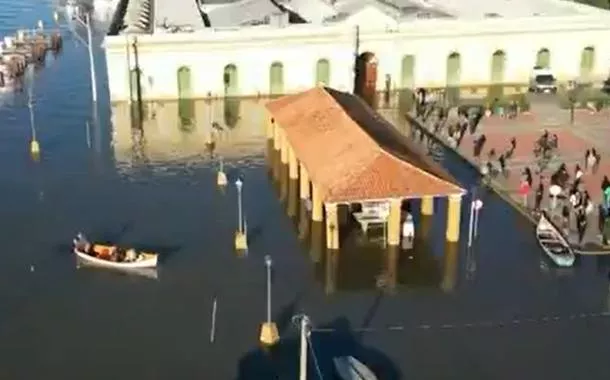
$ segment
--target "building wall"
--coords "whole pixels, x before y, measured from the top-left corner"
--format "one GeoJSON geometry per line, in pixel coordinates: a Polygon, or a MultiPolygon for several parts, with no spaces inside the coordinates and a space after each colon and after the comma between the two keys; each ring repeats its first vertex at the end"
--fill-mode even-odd
{"type": "MultiPolygon", "coordinates": [[[[590,79],[601,80],[607,77],[610,58],[610,17],[597,15],[557,19],[492,20],[463,22],[439,20],[413,21],[407,25],[361,28],[359,53],[372,52],[378,59],[378,89],[384,89],[386,75],[391,75],[393,89],[401,88],[402,62],[404,55],[413,55],[415,59],[413,85],[417,87],[445,87],[447,78],[447,57],[453,53],[460,53],[460,86],[490,84],[492,55],[497,51],[505,52],[505,62],[501,83],[527,83],[538,51],[546,47],[550,52],[552,69],[560,80],[573,80],[579,78],[583,48],[590,47],[594,49],[595,62],[590,79]]],[[[145,35],[137,37],[138,59],[142,75],[141,83],[143,99],[174,99],[178,97],[177,69],[186,65],[191,71],[191,97],[199,98],[210,95],[221,97],[226,93],[223,75],[224,68],[231,63],[237,67],[238,79],[237,95],[264,95],[270,93],[270,67],[275,61],[283,65],[283,93],[289,93],[304,90],[316,84],[316,64],[319,59],[328,59],[330,63],[330,86],[345,91],[352,91],[356,34],[353,26],[314,27],[308,25],[279,29],[260,27],[237,30],[204,31],[190,34],[145,35]]],[[[110,95],[113,100],[125,100],[136,90],[129,87],[129,67],[135,67],[133,48],[127,48],[132,36],[108,36],[106,40],[110,95]]]]}

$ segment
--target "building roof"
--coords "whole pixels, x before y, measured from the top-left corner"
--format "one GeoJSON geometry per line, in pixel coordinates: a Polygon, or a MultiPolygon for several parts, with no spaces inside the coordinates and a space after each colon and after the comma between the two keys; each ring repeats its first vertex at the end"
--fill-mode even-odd
{"type": "Polygon", "coordinates": [[[201,29],[205,26],[201,12],[197,0],[149,0],[154,2],[155,10],[154,14],[155,18],[155,24],[156,28],[155,32],[159,33],[168,32],[172,33],[180,31],[185,32],[190,32],[196,30],[201,29]]]}
{"type": "Polygon", "coordinates": [[[325,87],[317,87],[305,92],[286,96],[270,102],[265,106],[278,125],[286,131],[287,138],[298,158],[308,171],[313,183],[317,186],[324,202],[343,202],[395,198],[415,198],[427,195],[438,196],[465,193],[450,174],[424,154],[421,150],[358,97],[325,87]]]}
{"type": "Polygon", "coordinates": [[[228,27],[252,25],[265,24],[269,24],[271,15],[282,13],[279,7],[274,4],[271,0],[241,0],[223,5],[208,6],[204,3],[201,8],[208,18],[211,27],[228,27]]]}

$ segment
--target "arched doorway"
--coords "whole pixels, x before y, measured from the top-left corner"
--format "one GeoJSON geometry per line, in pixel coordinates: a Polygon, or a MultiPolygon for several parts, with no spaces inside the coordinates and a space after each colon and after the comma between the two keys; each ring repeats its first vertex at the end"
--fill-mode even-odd
{"type": "Polygon", "coordinates": [[[273,62],[270,67],[270,95],[279,95],[284,93],[284,85],[283,64],[280,62],[273,62]]]}
{"type": "Polygon", "coordinates": [[[192,97],[191,86],[191,71],[189,67],[184,66],[179,68],[177,73],[178,87],[178,99],[187,99],[192,97]]]}
{"type": "Polygon", "coordinates": [[[236,96],[238,93],[238,71],[236,65],[232,64],[229,64],[225,66],[223,73],[223,80],[225,92],[225,96],[236,96]]]}
{"type": "Polygon", "coordinates": [[[595,65],[595,51],[594,47],[589,46],[584,49],[581,54],[580,75],[580,80],[585,83],[589,83],[593,80],[592,76],[594,71],[595,65]]]}
{"type": "Polygon", "coordinates": [[[505,65],[505,61],[506,57],[504,52],[500,50],[493,53],[491,61],[491,66],[490,87],[488,92],[488,96],[494,99],[498,99],[502,97],[504,88],[503,85],[504,81],[505,65]]]}
{"type": "Polygon", "coordinates": [[[493,85],[502,84],[504,81],[505,65],[505,61],[506,57],[504,52],[500,50],[497,51],[492,54],[491,69],[491,84],[493,85]]]}
{"type": "Polygon", "coordinates": [[[377,75],[378,61],[375,55],[370,52],[365,52],[357,56],[354,89],[354,93],[364,99],[369,105],[373,106],[376,101],[377,75]]]}
{"type": "Polygon", "coordinates": [[[319,59],[316,64],[316,81],[315,86],[321,83],[326,86],[330,86],[330,64],[329,60],[325,59],[319,59]]]}
{"type": "Polygon", "coordinates": [[[546,68],[546,69],[550,68],[550,62],[551,58],[550,51],[545,48],[541,48],[537,53],[535,66],[541,68],[546,68]]]}
{"type": "Polygon", "coordinates": [[[449,55],[447,59],[446,70],[446,83],[447,87],[459,87],[460,83],[461,73],[461,57],[459,53],[455,52],[449,55]]]}
{"type": "Polygon", "coordinates": [[[459,100],[460,95],[461,69],[461,55],[457,52],[453,52],[447,57],[446,68],[446,99],[449,104],[452,105],[456,104],[459,100]]]}
{"type": "Polygon", "coordinates": [[[414,80],[415,60],[415,56],[411,55],[405,55],[402,60],[401,69],[401,89],[410,89],[414,87],[414,80]]]}

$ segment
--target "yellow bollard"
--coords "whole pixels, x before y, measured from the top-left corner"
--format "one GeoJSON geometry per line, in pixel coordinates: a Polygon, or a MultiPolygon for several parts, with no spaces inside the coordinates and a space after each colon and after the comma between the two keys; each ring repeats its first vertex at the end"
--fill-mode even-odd
{"type": "Polygon", "coordinates": [[[228,183],[227,177],[225,173],[221,169],[217,174],[217,184],[219,187],[223,187],[227,185],[228,183]]]}
{"type": "Polygon", "coordinates": [[[277,326],[274,322],[264,322],[261,326],[261,330],[259,339],[261,343],[267,346],[271,346],[276,344],[279,340],[279,334],[277,326]]]}
{"type": "Polygon", "coordinates": [[[246,251],[248,248],[247,237],[246,233],[238,231],[236,231],[235,236],[235,249],[238,251],[246,251]]]}
{"type": "Polygon", "coordinates": [[[40,146],[37,140],[33,138],[30,144],[30,152],[33,156],[35,155],[39,155],[40,153],[40,146]]]}

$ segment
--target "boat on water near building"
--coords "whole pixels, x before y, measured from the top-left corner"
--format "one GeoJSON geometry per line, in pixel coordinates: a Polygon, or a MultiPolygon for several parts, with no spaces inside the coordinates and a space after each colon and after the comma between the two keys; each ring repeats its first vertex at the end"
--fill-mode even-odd
{"type": "Polygon", "coordinates": [[[484,96],[488,90],[484,86],[494,85],[506,93],[524,92],[528,89],[532,67],[551,67],[558,84],[574,80],[584,83],[597,83],[606,79],[610,48],[606,42],[610,36],[610,12],[571,1],[559,0],[494,0],[482,2],[477,0],[397,0],[391,1],[371,0],[244,0],[223,4],[198,3],[190,0],[128,0],[125,9],[117,5],[117,15],[125,24],[104,39],[111,100],[197,98],[296,93],[321,83],[343,91],[357,90],[364,94],[420,87],[447,88],[457,94],[484,96]]]}

